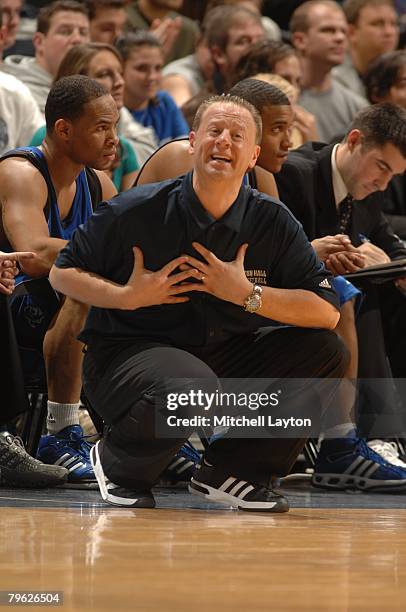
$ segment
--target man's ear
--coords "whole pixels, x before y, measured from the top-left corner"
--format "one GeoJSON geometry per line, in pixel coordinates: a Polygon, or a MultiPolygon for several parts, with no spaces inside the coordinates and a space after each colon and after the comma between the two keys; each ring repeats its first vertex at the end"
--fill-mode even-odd
{"type": "Polygon", "coordinates": [[[362,143],[362,133],[361,131],[357,129],[352,129],[347,136],[346,140],[348,148],[349,148],[350,152],[353,152],[356,146],[362,143]]]}
{"type": "Polygon", "coordinates": [[[226,59],[224,51],[217,45],[214,45],[210,47],[211,56],[216,66],[221,67],[226,63],[226,59]]]}
{"type": "Polygon", "coordinates": [[[39,32],[35,32],[35,34],[33,36],[32,41],[36,52],[40,51],[41,50],[43,41],[45,36],[43,33],[39,32]]]}
{"type": "Polygon", "coordinates": [[[188,153],[191,155],[195,154],[194,153],[194,147],[196,136],[196,135],[195,131],[191,130],[189,134],[189,146],[188,153]]]}
{"type": "Polygon", "coordinates": [[[54,134],[63,141],[66,142],[69,140],[72,134],[72,123],[66,119],[60,118],[55,122],[54,127],[54,134]]]}
{"type": "Polygon", "coordinates": [[[256,145],[253,153],[251,161],[250,161],[248,166],[248,170],[251,170],[255,166],[260,153],[261,147],[258,145],[256,145]]]}
{"type": "Polygon", "coordinates": [[[2,25],[1,27],[0,25],[0,48],[3,52],[7,34],[7,27],[6,25],[2,25]]]}
{"type": "Polygon", "coordinates": [[[353,44],[354,43],[354,39],[356,35],[356,26],[353,24],[348,24],[347,35],[348,40],[350,44],[353,44]]]}
{"type": "Polygon", "coordinates": [[[304,54],[305,52],[307,38],[307,34],[304,32],[300,32],[298,31],[291,34],[291,43],[299,52],[304,54]]]}

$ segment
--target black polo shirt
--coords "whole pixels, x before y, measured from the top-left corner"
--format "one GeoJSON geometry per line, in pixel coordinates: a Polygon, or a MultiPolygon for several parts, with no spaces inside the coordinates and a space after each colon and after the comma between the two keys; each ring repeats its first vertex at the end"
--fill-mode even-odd
{"type": "MultiPolygon", "coordinates": [[[[143,185],[123,193],[106,203],[102,203],[85,225],[78,228],[68,245],[61,251],[55,266],[62,268],[77,267],[97,274],[120,284],[126,283],[133,269],[133,246],[139,246],[143,252],[145,268],[155,272],[183,253],[201,257],[192,247],[193,240],[201,243],[223,261],[234,261],[238,249],[244,242],[249,244],[244,265],[248,279],[257,284],[280,288],[310,290],[338,307],[338,299],[331,285],[331,277],[317,257],[298,222],[282,203],[247,186],[242,186],[236,200],[221,219],[216,220],[203,208],[192,187],[192,172],[182,177],[158,183],[143,185]]],[[[245,334],[272,323],[270,319],[246,312],[244,308],[202,292],[193,292],[188,303],[145,307],[132,311],[92,307],[80,339],[89,345],[94,337],[124,338],[129,337],[157,340],[179,346],[186,345],[201,346],[225,340],[236,334],[245,334]]]]}

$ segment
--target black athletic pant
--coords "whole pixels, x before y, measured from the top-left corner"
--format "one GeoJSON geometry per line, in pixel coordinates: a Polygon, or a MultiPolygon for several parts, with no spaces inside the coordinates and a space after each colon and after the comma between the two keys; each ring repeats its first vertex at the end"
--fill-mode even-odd
{"type": "Polygon", "coordinates": [[[9,299],[4,295],[0,293],[0,313],[1,335],[1,345],[2,359],[1,374],[2,406],[0,416],[0,426],[5,425],[20,414],[28,409],[28,398],[24,386],[24,382],[18,347],[16,339],[13,321],[10,308],[9,299]]]}
{"type": "MultiPolygon", "coordinates": [[[[388,438],[400,436],[406,431],[406,418],[405,414],[406,398],[402,398],[404,403],[402,407],[387,355],[392,356],[395,347],[405,346],[402,329],[397,323],[395,313],[390,308],[392,297],[395,304],[395,297],[399,303],[404,300],[403,309],[406,300],[390,283],[386,283],[381,287],[368,285],[366,295],[356,321],[359,352],[359,366],[358,370],[359,384],[358,413],[357,423],[360,437],[379,438],[388,438]],[[392,326],[392,341],[385,347],[385,342],[383,324],[384,324],[387,341],[389,336],[388,329],[392,326]]],[[[400,376],[399,372],[395,370],[395,376],[400,376]]]]}
{"type": "MultiPolygon", "coordinates": [[[[93,408],[103,419],[108,428],[104,439],[102,462],[105,473],[112,482],[128,488],[151,487],[192,431],[176,439],[155,438],[155,421],[156,399],[174,391],[179,392],[178,382],[171,390],[171,379],[185,379],[185,391],[198,387],[199,381],[205,379],[206,388],[217,389],[218,378],[323,379],[339,379],[343,376],[347,360],[346,350],[334,332],[290,327],[273,330],[264,329],[257,333],[235,337],[223,343],[198,349],[194,347],[175,347],[151,342],[134,345],[125,340],[94,342],[87,348],[84,361],[83,384],[85,393],[93,408]]],[[[212,443],[206,451],[207,460],[225,471],[244,479],[268,483],[271,475],[285,473],[289,470],[306,440],[266,438],[246,439],[221,438],[212,443]]],[[[307,390],[312,397],[319,382],[309,381],[307,390]]],[[[178,416],[192,416],[196,413],[187,405],[178,416]]],[[[304,400],[302,389],[298,389],[297,400],[304,400]]]]}

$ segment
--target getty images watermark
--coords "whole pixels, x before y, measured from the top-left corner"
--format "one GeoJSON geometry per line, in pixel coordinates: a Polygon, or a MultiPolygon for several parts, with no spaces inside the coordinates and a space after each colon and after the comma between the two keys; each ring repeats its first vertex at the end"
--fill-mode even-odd
{"type": "MultiPolygon", "coordinates": [[[[271,393],[241,393],[217,391],[213,392],[206,392],[202,390],[189,390],[188,392],[172,393],[167,394],[167,411],[176,411],[180,408],[188,406],[199,408],[206,412],[215,409],[241,408],[257,412],[259,409],[279,406],[281,390],[271,393]]],[[[311,418],[286,417],[276,418],[272,415],[257,414],[256,416],[224,414],[216,414],[208,415],[196,414],[190,417],[182,417],[172,414],[167,417],[167,423],[169,427],[215,427],[274,427],[286,429],[290,427],[311,427],[311,418]]]]}
{"type": "MultiPolygon", "coordinates": [[[[219,429],[226,430],[229,437],[251,438],[264,437],[298,438],[317,437],[321,434],[342,425],[362,426],[362,422],[358,423],[342,398],[346,395],[341,392],[350,385],[356,396],[359,388],[364,393],[368,390],[368,397],[374,397],[385,410],[377,417],[371,412],[374,437],[394,437],[393,432],[405,431],[402,414],[398,411],[394,413],[388,386],[391,381],[384,379],[364,379],[356,381],[329,378],[325,379],[259,379],[255,378],[237,379],[172,379],[162,379],[161,393],[155,395],[155,436],[163,438],[187,438],[195,430],[203,429],[208,439],[219,429]]],[[[402,389],[406,389],[406,380],[400,379],[404,385],[402,389]]],[[[403,398],[406,402],[406,392],[403,398]]]]}

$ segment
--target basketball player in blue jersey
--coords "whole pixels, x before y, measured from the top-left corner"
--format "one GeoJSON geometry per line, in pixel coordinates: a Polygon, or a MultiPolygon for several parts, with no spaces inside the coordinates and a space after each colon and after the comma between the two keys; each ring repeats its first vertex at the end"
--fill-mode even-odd
{"type": "Polygon", "coordinates": [[[19,347],[27,348],[30,355],[44,355],[48,394],[47,435],[42,436],[37,456],[45,463],[57,463],[68,468],[70,482],[86,484],[95,479],[89,459],[89,445],[83,438],[83,432],[79,424],[81,381],[82,345],[75,339],[87,315],[87,307],[52,290],[47,278],[50,270],[60,250],[65,246],[77,227],[85,222],[99,202],[116,194],[115,187],[103,170],[109,168],[114,158],[118,141],[116,127],[119,115],[113,99],[100,84],[85,76],[74,76],[61,79],[51,88],[46,105],[46,137],[40,147],[26,147],[10,151],[0,159],[0,198],[2,210],[2,224],[0,228],[0,247],[5,251],[34,251],[38,257],[21,261],[21,274],[16,278],[17,285],[23,281],[26,295],[13,297],[11,303],[19,347]]]}

